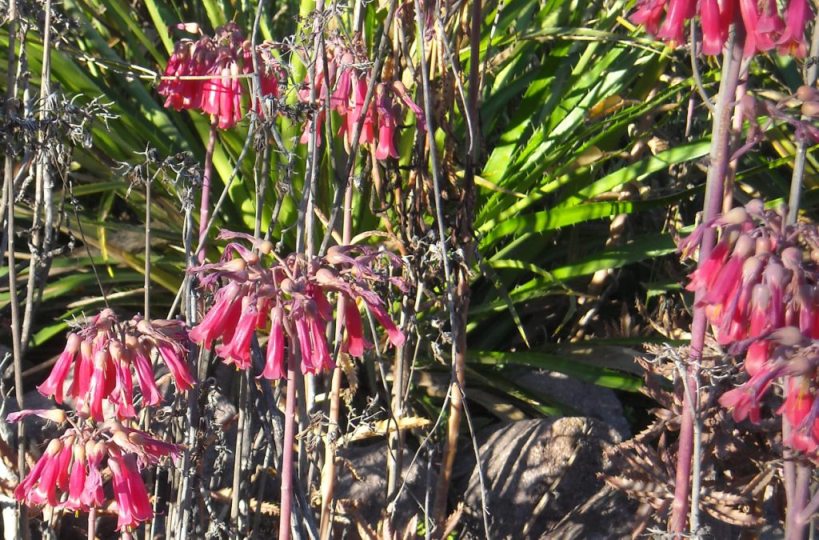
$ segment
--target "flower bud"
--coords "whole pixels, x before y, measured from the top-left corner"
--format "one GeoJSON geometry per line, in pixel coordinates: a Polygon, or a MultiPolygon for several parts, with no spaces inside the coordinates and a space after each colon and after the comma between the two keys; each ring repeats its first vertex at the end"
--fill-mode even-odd
{"type": "Polygon", "coordinates": [[[758,199],[753,199],[748,202],[745,206],[746,211],[752,216],[756,216],[761,215],[764,211],[764,204],[762,200],[758,199]]]}
{"type": "Polygon", "coordinates": [[[60,439],[52,439],[49,443],[44,453],[52,457],[57,455],[62,449],[64,445],[60,439]]]}
{"type": "Polygon", "coordinates": [[[318,283],[325,286],[330,285],[338,281],[338,277],[336,273],[332,270],[327,268],[321,268],[315,273],[315,278],[318,283]]]}
{"type": "Polygon", "coordinates": [[[246,268],[247,264],[244,259],[240,258],[235,258],[225,263],[223,267],[224,271],[228,272],[237,273],[244,271],[246,268]]]}
{"type": "Polygon", "coordinates": [[[744,259],[748,257],[754,252],[755,248],[755,241],[748,234],[743,234],[738,237],[733,253],[737,257],[744,259]]]}
{"type": "Polygon", "coordinates": [[[807,101],[802,104],[801,113],[806,116],[814,118],[819,117],[819,102],[815,101],[807,101]]]}
{"type": "Polygon", "coordinates": [[[819,97],[818,93],[816,89],[806,85],[802,85],[797,89],[796,94],[796,98],[804,102],[809,101],[813,101],[819,97]]]}
{"type": "Polygon", "coordinates": [[[798,345],[804,341],[804,338],[799,329],[793,326],[788,326],[774,330],[767,338],[784,346],[793,346],[798,345]]]}
{"type": "Polygon", "coordinates": [[[274,247],[272,243],[273,242],[267,241],[269,240],[264,240],[258,243],[258,249],[260,253],[264,254],[268,254],[272,252],[274,247]]]}
{"type": "Polygon", "coordinates": [[[67,337],[66,348],[65,346],[65,351],[73,354],[80,350],[81,343],[81,339],[78,335],[74,333],[70,333],[67,337]]]}
{"type": "Polygon", "coordinates": [[[331,246],[327,251],[325,256],[325,260],[329,263],[335,265],[347,263],[349,262],[349,257],[345,255],[341,246],[331,246]]]}
{"type": "Polygon", "coordinates": [[[195,34],[202,34],[201,26],[197,23],[177,23],[171,27],[190,33],[195,34]]]}
{"type": "Polygon", "coordinates": [[[288,278],[284,278],[281,282],[279,286],[282,291],[288,294],[292,294],[296,290],[296,286],[292,279],[288,278]]]}
{"type": "Polygon", "coordinates": [[[784,267],[793,272],[797,272],[801,270],[802,264],[802,253],[800,249],[795,247],[788,247],[783,250],[781,256],[782,263],[784,267]]]}
{"type": "Polygon", "coordinates": [[[761,236],[756,239],[756,244],[755,253],[757,256],[770,254],[771,250],[771,241],[769,237],[765,236],[761,236]]]}
{"type": "Polygon", "coordinates": [[[744,207],[735,207],[723,215],[719,220],[721,224],[728,225],[738,225],[743,223],[748,220],[748,214],[744,207]]]}

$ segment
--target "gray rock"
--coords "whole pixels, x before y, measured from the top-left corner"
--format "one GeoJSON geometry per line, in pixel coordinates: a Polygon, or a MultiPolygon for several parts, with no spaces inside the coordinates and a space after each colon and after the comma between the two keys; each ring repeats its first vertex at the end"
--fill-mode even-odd
{"type": "MultiPolygon", "coordinates": [[[[479,448],[485,474],[491,538],[627,538],[633,529],[632,520],[636,506],[623,495],[606,487],[597,474],[605,468],[604,452],[607,447],[620,441],[619,432],[604,423],[591,418],[571,417],[565,418],[529,420],[503,425],[479,438],[479,448]]],[[[466,538],[485,538],[481,514],[481,492],[477,468],[473,467],[469,477],[455,482],[465,493],[466,511],[464,517],[466,538]]]]}
{"type": "MultiPolygon", "coordinates": [[[[387,459],[388,449],[385,441],[379,443],[338,449],[338,456],[341,461],[338,470],[338,481],[335,493],[335,499],[342,502],[342,506],[353,504],[359,518],[373,529],[384,516],[382,512],[387,508],[386,496],[387,486],[387,459]]],[[[393,524],[395,530],[403,532],[413,517],[424,513],[424,502],[427,479],[431,490],[435,484],[435,475],[428,475],[427,461],[421,455],[412,463],[414,453],[404,449],[402,460],[402,478],[405,485],[395,505],[393,524]]]]}
{"type": "Polygon", "coordinates": [[[533,370],[529,368],[522,367],[515,370],[514,382],[524,388],[545,395],[554,400],[571,408],[577,415],[599,419],[603,421],[616,430],[623,440],[631,436],[629,423],[625,417],[622,406],[614,391],[556,372],[544,370],[533,370]]]}

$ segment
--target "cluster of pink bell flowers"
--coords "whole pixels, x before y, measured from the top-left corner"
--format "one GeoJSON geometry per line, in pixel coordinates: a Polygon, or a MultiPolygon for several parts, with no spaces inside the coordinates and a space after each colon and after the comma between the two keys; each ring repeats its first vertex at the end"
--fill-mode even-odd
{"type": "Polygon", "coordinates": [[[112,416],[122,419],[135,417],[133,371],[135,371],[144,406],[154,406],[162,401],[161,394],[156,384],[151,358],[154,352],[166,365],[177,388],[181,391],[191,388],[194,382],[187,364],[187,332],[183,322],[174,320],[147,320],[138,315],[121,323],[113,310],[105,309],[89,319],[81,328],[67,335],[67,344],[48,377],[38,388],[41,394],[62,404],[66,395],[73,400],[73,406],[79,415],[100,422],[112,416]],[[67,384],[69,375],[73,375],[71,383],[67,384]],[[104,404],[112,411],[106,413],[104,404]]]}
{"type": "Polygon", "coordinates": [[[347,149],[351,147],[356,124],[362,118],[358,144],[373,146],[376,159],[398,158],[396,143],[396,131],[405,117],[406,107],[414,113],[419,130],[425,130],[423,111],[412,99],[404,85],[399,81],[382,81],[375,85],[373,98],[365,111],[366,96],[370,83],[368,68],[370,62],[361,47],[349,47],[335,39],[327,45],[327,64],[320,58],[315,63],[315,87],[314,91],[309,74],[298,91],[299,99],[304,103],[312,104],[317,110],[315,117],[306,124],[301,139],[302,144],[308,143],[314,121],[317,140],[321,140],[322,127],[326,117],[325,105],[329,93],[330,108],[337,113],[341,120],[337,135],[342,136],[347,149]],[[311,95],[315,95],[315,103],[311,99],[311,95]]]}
{"type": "MultiPolygon", "coordinates": [[[[49,442],[42,456],[14,492],[16,498],[30,506],[49,506],[57,510],[83,512],[106,507],[106,497],[103,489],[105,468],[110,469],[114,498],[119,530],[128,530],[153,517],[153,510],[140,470],[145,467],[155,465],[166,457],[177,458],[181,451],[181,447],[154,438],[140,431],[128,428],[115,420],[109,420],[99,425],[85,423],[81,427],[75,424],[58,437],[49,442]]],[[[14,421],[29,414],[35,414],[62,424],[68,420],[64,411],[57,409],[28,411],[9,416],[9,420],[14,421]]]]}
{"type": "Polygon", "coordinates": [[[742,26],[744,38],[744,55],[748,57],[758,53],[763,53],[776,48],[780,54],[790,54],[800,57],[806,56],[805,26],[812,16],[809,0],[787,0],[781,12],[777,0],[641,0],[631,18],[633,22],[644,25],[648,32],[668,42],[679,45],[687,42],[685,35],[687,21],[698,16],[702,30],[702,52],[707,55],[720,55],[727,39],[731,24],[742,26]]]}
{"type": "MultiPolygon", "coordinates": [[[[203,35],[197,40],[185,39],[178,41],[165,69],[164,76],[158,87],[158,93],[166,98],[164,105],[179,110],[188,109],[201,111],[212,116],[219,129],[229,129],[243,118],[242,101],[246,91],[240,76],[254,73],[253,52],[250,42],[245,39],[236,23],[231,22],[216,29],[214,37],[203,35]]],[[[262,44],[256,48],[260,92],[262,96],[279,97],[279,81],[282,69],[272,56],[268,44],[262,44]]],[[[180,24],[179,27],[190,32],[202,33],[197,24],[180,24]]],[[[255,110],[261,111],[258,102],[255,110]]]]}
{"type": "Polygon", "coordinates": [[[785,439],[785,444],[816,459],[819,446],[819,402],[817,398],[819,357],[819,262],[819,228],[803,223],[787,226],[782,208],[775,210],[765,209],[761,201],[753,200],[743,207],[738,207],[697,228],[681,245],[682,252],[686,254],[697,246],[706,228],[716,228],[720,239],[708,258],[691,275],[687,288],[692,291],[703,290],[700,300],[718,343],[727,347],[731,354],[745,354],[743,367],[749,378],[746,382],[722,395],[718,401],[731,411],[735,421],[749,420],[759,424],[764,410],[764,399],[775,383],[780,381],[785,396],[783,405],[777,409],[776,414],[785,414],[792,427],[785,439]]]}
{"type": "Polygon", "coordinates": [[[343,344],[344,351],[355,357],[361,357],[369,345],[364,336],[363,324],[357,301],[361,302],[386,331],[390,343],[399,348],[404,342],[404,336],[391,319],[386,305],[375,289],[391,284],[404,290],[405,286],[401,279],[389,275],[389,271],[400,265],[402,261],[389,252],[365,246],[333,246],[323,258],[292,254],[270,266],[265,265],[263,259],[273,255],[271,242],[255,240],[251,235],[222,231],[219,238],[245,241],[226,244],[222,261],[190,269],[200,278],[202,286],[213,290],[213,304],[200,323],[190,331],[190,338],[208,349],[218,342],[214,352],[226,363],[244,371],[251,367],[251,340],[256,330],[267,330],[268,336],[264,368],[260,376],[269,379],[279,379],[286,376],[285,354],[289,343],[291,355],[295,342],[299,347],[302,372],[313,374],[332,369],[334,365],[328,344],[327,325],[332,318],[333,311],[328,295],[334,293],[345,297],[343,324],[346,334],[343,344]]]}
{"type": "Polygon", "coordinates": [[[162,401],[153,366],[153,356],[163,360],[176,387],[183,392],[194,384],[187,362],[187,333],[184,323],[172,320],[147,320],[137,316],[121,322],[112,310],[105,309],[68,334],[66,346],[46,380],[37,389],[61,405],[68,399],[74,407],[73,414],[61,409],[24,410],[7,416],[9,421],[16,421],[33,414],[68,428],[62,434],[48,443],[41,457],[15,490],[15,497],[26,504],[76,512],[104,508],[106,504],[103,488],[104,469],[110,470],[119,530],[130,530],[154,516],[140,471],[168,457],[175,458],[180,454],[181,446],[159,440],[144,432],[129,427],[129,421],[137,416],[132,369],[136,374],[141,396],[141,407],[155,406],[162,401]]]}

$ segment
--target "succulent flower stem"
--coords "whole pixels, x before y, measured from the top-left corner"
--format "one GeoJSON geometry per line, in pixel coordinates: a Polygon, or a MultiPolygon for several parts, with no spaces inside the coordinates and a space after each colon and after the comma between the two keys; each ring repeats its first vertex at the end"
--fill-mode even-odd
{"type": "MultiPolygon", "coordinates": [[[[741,25],[735,25],[732,38],[728,40],[723,57],[723,74],[715,106],[716,112],[713,119],[711,151],[702,219],[705,224],[721,211],[725,188],[724,183],[731,155],[730,146],[730,135],[733,104],[741,66],[744,38],[741,25]]],[[[669,528],[672,533],[681,533],[685,530],[692,487],[698,489],[699,479],[691,479],[692,459],[699,459],[693,455],[694,445],[693,435],[694,417],[692,405],[684,394],[679,441],[674,498],[669,528]]],[[[695,307],[691,331],[690,354],[691,361],[687,368],[688,386],[693,389],[698,388],[699,363],[702,356],[707,326],[705,306],[695,307]]],[[[698,267],[706,262],[715,244],[715,231],[709,228],[703,235],[700,246],[698,267]]],[[[696,293],[697,301],[701,300],[706,291],[701,287],[696,293]]]]}

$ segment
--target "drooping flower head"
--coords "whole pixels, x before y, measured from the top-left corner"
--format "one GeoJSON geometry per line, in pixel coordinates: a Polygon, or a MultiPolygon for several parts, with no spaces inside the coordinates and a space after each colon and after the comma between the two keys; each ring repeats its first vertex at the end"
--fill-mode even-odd
{"type": "Polygon", "coordinates": [[[261,376],[271,379],[285,377],[285,348],[298,346],[303,373],[316,373],[330,369],[334,366],[327,340],[327,323],[334,317],[328,294],[341,295],[345,301],[344,315],[346,334],[344,348],[351,356],[362,356],[368,344],[364,337],[358,302],[369,311],[386,331],[390,343],[397,347],[403,345],[404,337],[390,318],[386,304],[375,290],[393,285],[403,287],[403,281],[389,276],[388,272],[400,266],[400,260],[388,252],[362,246],[336,246],[329,249],[325,257],[308,259],[302,255],[291,255],[268,267],[261,259],[272,251],[270,242],[260,242],[247,235],[223,231],[219,238],[231,240],[242,239],[256,247],[255,251],[238,242],[227,244],[223,261],[192,269],[201,279],[204,286],[215,288],[213,305],[190,334],[192,340],[208,348],[216,342],[215,352],[223,361],[240,369],[248,369],[251,365],[251,341],[256,330],[268,331],[267,354],[261,376]]]}
{"type": "Polygon", "coordinates": [[[305,126],[300,142],[305,145],[308,141],[315,121],[317,141],[321,140],[325,112],[322,108],[329,93],[330,108],[340,116],[339,132],[347,148],[351,147],[357,124],[360,122],[358,142],[363,145],[370,145],[374,150],[376,159],[398,158],[396,147],[396,129],[402,122],[408,108],[415,115],[418,128],[424,131],[425,125],[422,110],[414,102],[400,81],[385,81],[375,84],[372,98],[365,109],[366,95],[371,83],[369,74],[370,62],[361,44],[346,45],[339,40],[328,41],[327,54],[328,58],[327,65],[320,58],[315,64],[315,84],[308,78],[303,82],[298,94],[301,101],[309,104],[319,111],[305,126]]]}
{"type": "Polygon", "coordinates": [[[781,17],[776,0],[640,0],[631,18],[634,23],[643,25],[649,33],[673,45],[680,45],[686,42],[687,21],[697,16],[702,30],[702,52],[707,55],[719,55],[728,37],[730,24],[742,25],[745,34],[744,53],[746,57],[766,52],[777,46],[780,53],[804,57],[806,53],[805,26],[811,15],[807,0],[788,0],[784,11],[785,21],[781,17]]]}
{"type": "MultiPolygon", "coordinates": [[[[253,73],[253,60],[250,42],[245,39],[236,23],[230,22],[216,29],[214,36],[201,36],[198,40],[185,39],[178,41],[165,69],[163,78],[158,87],[159,94],[166,97],[165,106],[180,110],[184,109],[199,110],[212,116],[217,126],[222,129],[232,128],[242,117],[242,99],[246,92],[241,76],[253,73]]],[[[270,53],[270,44],[265,43],[257,47],[257,64],[259,68],[260,93],[262,97],[272,95],[278,98],[281,69],[270,53]]],[[[183,24],[182,29],[201,33],[197,25],[183,24]]],[[[262,111],[256,102],[257,113],[262,111]]]]}
{"type": "Polygon", "coordinates": [[[819,388],[819,334],[817,330],[819,271],[815,254],[819,248],[819,227],[810,223],[785,224],[784,209],[766,210],[761,201],[754,200],[700,226],[679,245],[684,254],[689,254],[708,228],[716,229],[719,239],[709,257],[691,274],[687,289],[698,292],[698,306],[703,308],[719,343],[726,346],[730,354],[744,355],[744,368],[750,378],[718,399],[721,405],[731,410],[736,422],[749,418],[754,424],[761,420],[764,400],[770,396],[770,387],[782,385],[785,401],[776,413],[785,415],[793,426],[784,443],[818,460],[819,436],[819,406],[815,397],[819,388]]]}
{"type": "MultiPolygon", "coordinates": [[[[148,464],[156,464],[166,458],[178,458],[181,447],[154,438],[145,433],[125,427],[116,421],[110,421],[103,424],[82,423],[82,427],[72,426],[59,437],[50,441],[39,460],[15,489],[14,496],[28,506],[48,506],[57,510],[76,512],[103,507],[105,500],[103,488],[103,473],[106,466],[111,470],[113,489],[117,506],[118,530],[132,529],[153,516],[145,485],[140,474],[140,468],[148,464]]],[[[24,411],[8,420],[14,421],[29,414],[39,414],[43,412],[24,411]]]]}
{"type": "Polygon", "coordinates": [[[151,358],[155,355],[163,360],[179,390],[184,391],[192,387],[194,381],[187,365],[188,336],[183,322],[172,320],[146,320],[139,316],[121,322],[112,310],[106,309],[88,320],[67,336],[67,344],[48,377],[38,388],[40,393],[55,400],[59,404],[63,404],[69,374],[73,373],[73,380],[68,387],[67,394],[74,402],[74,406],[80,414],[101,422],[105,419],[104,405],[110,403],[119,418],[136,417],[132,369],[136,374],[144,405],[155,405],[161,401],[161,395],[155,381],[151,358]]]}

